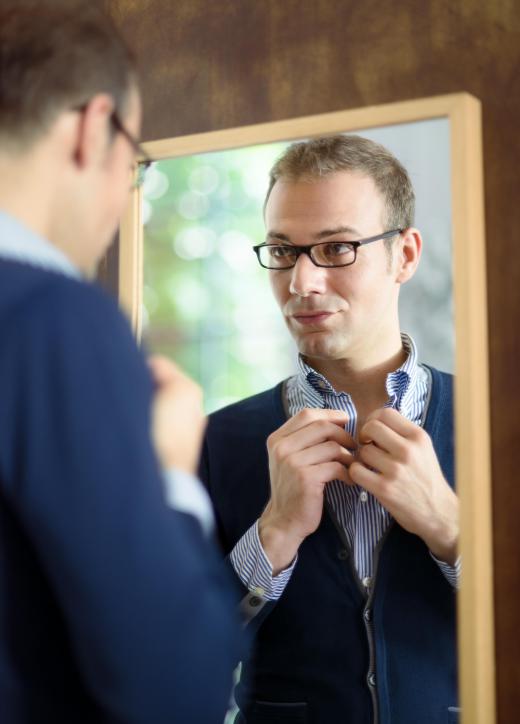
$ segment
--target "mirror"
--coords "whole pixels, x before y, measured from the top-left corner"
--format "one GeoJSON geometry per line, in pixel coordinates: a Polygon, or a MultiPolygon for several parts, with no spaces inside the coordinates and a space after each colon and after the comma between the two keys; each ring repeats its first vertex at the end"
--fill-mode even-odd
{"type": "Polygon", "coordinates": [[[402,289],[401,328],[412,333],[418,344],[421,360],[455,373],[456,471],[462,513],[460,550],[463,560],[462,584],[458,599],[460,691],[464,724],[492,724],[494,717],[493,641],[487,355],[480,110],[478,101],[465,93],[146,143],[145,150],[158,161],[142,194],[135,192],[121,228],[120,295],[138,336],[143,328],[149,347],[170,353],[202,383],[206,390],[209,410],[266,388],[291,373],[295,355],[271,297],[268,283],[249,247],[262,241],[261,207],[270,165],[289,141],[330,133],[351,132],[377,140],[394,152],[410,172],[418,199],[416,223],[427,243],[418,275],[402,289]],[[243,318],[232,300],[237,297],[251,299],[243,318]],[[425,309],[434,311],[425,330],[425,309]],[[275,356],[277,362],[270,370],[267,362],[275,356]],[[258,359],[262,359],[262,375],[258,375],[258,359]]]}

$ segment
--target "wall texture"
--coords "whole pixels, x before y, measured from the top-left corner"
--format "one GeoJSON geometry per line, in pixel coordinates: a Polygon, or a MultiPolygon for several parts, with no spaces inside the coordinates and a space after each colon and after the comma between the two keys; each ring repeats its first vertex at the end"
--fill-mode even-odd
{"type": "MultiPolygon", "coordinates": [[[[517,370],[520,358],[520,198],[520,6],[518,0],[363,0],[199,0],[110,0],[112,12],[134,50],[141,70],[145,113],[143,138],[147,140],[458,91],[468,91],[482,100],[485,168],[485,199],[488,257],[489,307],[496,586],[498,703],[500,724],[514,724],[520,709],[520,629],[518,622],[520,583],[518,524],[520,517],[520,424],[520,380],[517,370]]],[[[113,249],[103,274],[113,285],[117,251],[113,249]]]]}

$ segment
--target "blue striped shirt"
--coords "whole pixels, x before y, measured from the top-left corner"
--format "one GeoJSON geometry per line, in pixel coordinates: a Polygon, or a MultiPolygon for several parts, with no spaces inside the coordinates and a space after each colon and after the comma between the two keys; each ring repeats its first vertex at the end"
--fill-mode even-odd
{"type": "MultiPolygon", "coordinates": [[[[348,486],[337,479],[326,484],[325,495],[329,510],[344,532],[352,552],[356,571],[366,589],[370,588],[373,574],[375,549],[390,525],[392,517],[373,495],[356,485],[348,486]]],[[[411,337],[402,333],[403,347],[408,356],[401,367],[387,376],[386,387],[388,398],[385,406],[395,409],[414,424],[422,425],[426,414],[430,383],[429,375],[426,369],[418,364],[416,347],[411,337]]],[[[250,590],[254,590],[268,600],[276,600],[281,596],[297,562],[297,555],[290,567],[273,577],[271,564],[264,551],[260,541],[257,521],[238,542],[231,553],[231,562],[242,583],[250,590]]],[[[293,416],[305,408],[339,409],[348,413],[347,431],[355,438],[357,423],[357,412],[349,393],[336,392],[326,378],[309,366],[299,357],[299,373],[288,380],[286,386],[286,398],[289,415],[293,416]]],[[[453,567],[434,558],[447,579],[453,586],[457,586],[460,570],[460,559],[453,567]]]]}

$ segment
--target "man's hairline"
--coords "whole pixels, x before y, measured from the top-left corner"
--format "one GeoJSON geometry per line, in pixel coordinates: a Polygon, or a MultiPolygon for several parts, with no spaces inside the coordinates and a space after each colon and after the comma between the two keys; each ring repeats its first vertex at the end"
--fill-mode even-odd
{"type": "Polygon", "coordinates": [[[347,173],[370,179],[374,182],[374,186],[380,197],[383,205],[383,213],[384,217],[381,221],[383,231],[385,231],[385,226],[388,226],[389,220],[389,212],[388,205],[381,191],[376,184],[372,175],[357,169],[335,169],[323,174],[304,173],[292,176],[282,174],[275,179],[273,184],[268,189],[263,206],[263,218],[264,224],[267,230],[266,217],[267,205],[271,197],[272,192],[276,184],[280,181],[291,184],[295,184],[301,181],[311,183],[317,183],[336,173],[347,173]]]}

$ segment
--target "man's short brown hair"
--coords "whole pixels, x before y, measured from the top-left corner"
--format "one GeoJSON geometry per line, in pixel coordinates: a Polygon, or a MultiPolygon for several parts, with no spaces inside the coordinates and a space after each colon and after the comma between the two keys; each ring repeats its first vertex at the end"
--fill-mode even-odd
{"type": "Polygon", "coordinates": [[[123,116],[128,92],[135,80],[133,61],[129,52],[116,29],[101,0],[0,0],[0,136],[2,142],[29,143],[47,130],[59,113],[66,109],[79,107],[97,93],[108,93],[114,100],[116,108],[123,116]]]}
{"type": "Polygon", "coordinates": [[[408,173],[399,161],[383,146],[365,138],[354,135],[336,135],[316,138],[290,145],[276,162],[270,172],[270,181],[265,202],[267,204],[272,188],[279,179],[294,181],[302,179],[313,181],[334,172],[342,171],[357,172],[372,178],[385,203],[386,218],[382,219],[382,223],[386,230],[407,228],[413,225],[415,209],[415,196],[408,173]]]}

